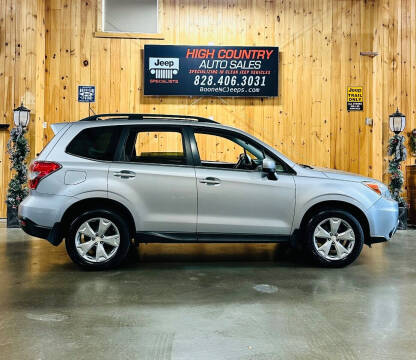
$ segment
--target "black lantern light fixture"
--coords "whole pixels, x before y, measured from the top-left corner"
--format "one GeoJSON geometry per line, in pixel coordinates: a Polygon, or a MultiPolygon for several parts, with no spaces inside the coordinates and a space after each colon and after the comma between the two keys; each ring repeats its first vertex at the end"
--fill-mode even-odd
{"type": "Polygon", "coordinates": [[[28,126],[30,118],[30,110],[23,106],[23,101],[22,104],[17,108],[13,110],[14,116],[14,123],[16,127],[21,127],[25,128],[28,126]]]}
{"type": "Polygon", "coordinates": [[[396,112],[390,115],[389,116],[390,129],[393,132],[397,135],[405,129],[406,122],[406,118],[405,115],[400,112],[399,113],[398,107],[396,111],[396,112]]]}

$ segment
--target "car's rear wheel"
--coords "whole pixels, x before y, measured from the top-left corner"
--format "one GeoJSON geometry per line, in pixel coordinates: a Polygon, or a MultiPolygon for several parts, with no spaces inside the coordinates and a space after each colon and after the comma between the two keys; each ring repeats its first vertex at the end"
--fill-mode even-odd
{"type": "Polygon", "coordinates": [[[331,267],[343,267],[353,262],[360,255],[364,242],[364,235],[362,227],[358,220],[350,212],[339,210],[324,210],[317,213],[311,217],[306,227],[306,241],[305,246],[308,253],[314,262],[320,265],[331,267]]]}
{"type": "Polygon", "coordinates": [[[68,254],[74,262],[85,268],[89,269],[100,270],[113,268],[119,265],[126,257],[131,243],[130,239],[129,228],[124,219],[112,211],[108,210],[90,210],[80,215],[71,223],[66,242],[66,247],[68,254]]]}

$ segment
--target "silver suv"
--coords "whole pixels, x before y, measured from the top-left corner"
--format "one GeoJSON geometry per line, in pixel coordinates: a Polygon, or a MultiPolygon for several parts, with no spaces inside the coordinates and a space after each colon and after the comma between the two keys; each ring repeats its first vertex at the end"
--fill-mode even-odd
{"type": "Polygon", "coordinates": [[[134,114],[103,114],[89,117],[77,122],[52,124],[55,136],[30,166],[30,194],[19,206],[19,217],[22,229],[30,235],[46,239],[56,247],[65,238],[67,252],[73,261],[86,268],[105,269],[117,266],[126,256],[134,238],[137,242],[285,242],[303,248],[317,264],[333,267],[344,266],[354,261],[361,252],[363,245],[390,240],[398,225],[398,204],[391,199],[387,186],[375,180],[338,171],[296,164],[268,145],[241,130],[225,126],[208,119],[190,116],[134,114]]]}

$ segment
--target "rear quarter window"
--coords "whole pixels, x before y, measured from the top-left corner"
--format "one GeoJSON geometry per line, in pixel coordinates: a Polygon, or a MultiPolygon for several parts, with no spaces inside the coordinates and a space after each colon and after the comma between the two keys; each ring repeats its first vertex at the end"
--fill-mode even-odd
{"type": "Polygon", "coordinates": [[[101,127],[94,127],[82,130],[79,134],[77,134],[67,147],[66,151],[68,154],[96,160],[102,160],[109,161],[113,160],[114,154],[120,134],[121,126],[105,126],[101,127]]]}

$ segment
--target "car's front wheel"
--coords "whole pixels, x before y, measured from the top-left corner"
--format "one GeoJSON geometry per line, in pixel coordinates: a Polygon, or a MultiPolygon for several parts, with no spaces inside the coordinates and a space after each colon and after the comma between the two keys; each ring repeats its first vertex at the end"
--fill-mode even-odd
{"type": "Polygon", "coordinates": [[[124,219],[112,211],[108,210],[90,210],[80,215],[71,223],[66,242],[66,247],[68,254],[74,262],[85,268],[90,269],[100,270],[113,268],[119,265],[125,258],[131,243],[130,239],[129,228],[124,219]]]}
{"type": "Polygon", "coordinates": [[[360,255],[364,242],[364,235],[362,227],[359,221],[350,212],[339,210],[322,210],[311,217],[306,227],[306,249],[313,261],[321,265],[329,267],[343,267],[353,262],[360,255]]]}

